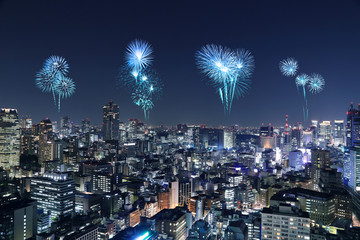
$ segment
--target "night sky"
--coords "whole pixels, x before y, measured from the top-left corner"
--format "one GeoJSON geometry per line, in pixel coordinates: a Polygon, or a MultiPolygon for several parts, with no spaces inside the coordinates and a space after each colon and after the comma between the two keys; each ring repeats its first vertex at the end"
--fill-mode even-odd
{"type": "Polygon", "coordinates": [[[150,124],[171,124],[184,123],[219,125],[238,124],[242,126],[258,126],[263,122],[278,125],[284,125],[284,115],[288,114],[290,123],[302,121],[302,96],[297,94],[294,78],[282,77],[278,67],[279,60],[292,56],[299,61],[301,73],[319,72],[327,81],[324,91],[316,95],[309,94],[310,119],[326,120],[343,119],[350,102],[360,103],[360,1],[350,0],[310,0],[260,1],[256,0],[240,1],[149,1],[35,0],[0,0],[0,77],[1,85],[0,102],[2,107],[17,108],[20,116],[30,115],[36,123],[46,117],[59,121],[60,117],[68,115],[77,123],[88,116],[92,123],[101,123],[102,106],[111,99],[120,106],[120,120],[125,122],[129,118],[143,118],[143,111],[132,103],[129,92],[116,86],[118,71],[124,60],[124,51],[128,43],[136,38],[147,40],[152,44],[155,56],[153,66],[159,74],[165,85],[163,95],[150,113],[150,124]],[[199,72],[194,61],[194,53],[207,43],[219,44],[233,48],[247,48],[255,56],[256,66],[249,95],[234,101],[231,116],[224,116],[222,104],[214,88],[207,83],[208,79],[199,72]],[[76,94],[69,99],[62,101],[62,111],[58,114],[51,95],[43,93],[34,85],[35,74],[42,66],[43,61],[51,55],[58,55],[66,58],[70,66],[70,74],[77,86],[76,94]]]}

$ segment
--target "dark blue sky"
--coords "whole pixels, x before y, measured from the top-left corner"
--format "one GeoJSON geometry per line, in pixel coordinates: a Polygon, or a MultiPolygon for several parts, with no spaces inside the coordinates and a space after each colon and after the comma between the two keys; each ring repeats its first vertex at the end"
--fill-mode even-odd
{"type": "Polygon", "coordinates": [[[101,123],[101,107],[112,98],[120,107],[120,120],[125,121],[129,118],[143,118],[143,112],[132,103],[128,91],[116,87],[116,78],[119,68],[124,61],[124,50],[131,40],[139,38],[149,41],[153,46],[155,53],[154,67],[160,75],[165,85],[164,93],[150,114],[150,124],[203,123],[214,125],[238,123],[243,126],[256,126],[264,122],[283,124],[285,114],[289,115],[290,122],[302,121],[302,98],[297,94],[294,79],[283,77],[278,70],[278,62],[287,57],[295,57],[299,61],[301,73],[319,72],[326,79],[326,87],[322,93],[309,96],[310,119],[331,120],[344,117],[350,101],[360,102],[360,83],[359,79],[360,59],[360,2],[353,0],[310,0],[260,1],[256,0],[240,1],[150,1],[34,0],[0,0],[0,73],[1,89],[0,106],[18,108],[20,115],[30,115],[36,122],[46,117],[56,120],[68,114],[76,123],[88,116],[93,123],[101,123]],[[197,69],[194,60],[194,52],[209,43],[221,44],[233,48],[245,48],[251,51],[255,57],[256,67],[251,88],[248,95],[234,102],[231,115],[224,117],[223,107],[217,94],[197,69]],[[34,85],[34,75],[41,67],[44,59],[53,54],[65,57],[70,65],[70,75],[77,84],[77,93],[69,99],[62,101],[62,113],[57,113],[50,94],[43,94],[34,85]]]}

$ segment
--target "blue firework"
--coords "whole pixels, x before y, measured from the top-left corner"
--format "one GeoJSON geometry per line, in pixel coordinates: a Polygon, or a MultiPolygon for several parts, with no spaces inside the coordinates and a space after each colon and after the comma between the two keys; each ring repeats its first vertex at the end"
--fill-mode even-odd
{"type": "Polygon", "coordinates": [[[53,90],[55,81],[54,82],[55,78],[50,75],[49,72],[44,69],[43,69],[36,74],[35,83],[36,86],[41,89],[42,92],[50,92],[53,90]]]}
{"type": "Polygon", "coordinates": [[[249,51],[242,49],[234,51],[224,46],[209,44],[211,45],[206,45],[199,51],[195,55],[197,64],[199,68],[204,74],[210,78],[212,83],[219,93],[222,102],[224,106],[225,113],[230,113],[234,96],[243,96],[248,90],[250,86],[250,77],[254,70],[254,59],[249,51]]]}
{"type": "Polygon", "coordinates": [[[307,74],[301,74],[297,76],[295,80],[296,85],[299,86],[304,86],[309,82],[310,78],[307,74]]]}
{"type": "Polygon", "coordinates": [[[196,53],[196,61],[198,66],[201,71],[211,79],[216,84],[222,85],[223,81],[227,81],[231,79],[236,69],[235,67],[236,65],[234,52],[230,49],[226,47],[223,47],[219,45],[209,44],[211,45],[205,45],[201,50],[196,53]]]}
{"type": "Polygon", "coordinates": [[[56,105],[55,86],[58,79],[59,74],[54,74],[50,71],[49,71],[45,68],[44,68],[36,74],[35,83],[35,85],[39,88],[44,92],[51,92],[53,96],[54,102],[55,106],[56,105]]]}
{"type": "Polygon", "coordinates": [[[325,85],[325,81],[323,77],[319,74],[318,73],[315,73],[311,74],[309,82],[308,87],[310,91],[311,92],[315,94],[316,94],[322,91],[325,85]]]}
{"type": "Polygon", "coordinates": [[[138,77],[138,81],[136,85],[131,85],[134,87],[132,91],[133,91],[131,96],[134,103],[142,108],[144,112],[144,116],[148,121],[149,116],[149,112],[152,108],[154,106],[154,102],[161,96],[163,87],[162,81],[158,77],[157,72],[150,70],[146,70],[141,73],[138,77]]]}
{"type": "Polygon", "coordinates": [[[66,75],[68,72],[69,66],[65,58],[58,56],[52,55],[54,56],[51,56],[45,61],[44,68],[49,74],[55,77],[58,74],[66,75]]]}
{"type": "Polygon", "coordinates": [[[298,69],[298,61],[293,58],[288,58],[281,61],[280,60],[279,66],[280,70],[284,76],[290,77],[291,76],[295,76],[296,73],[298,69]]]}
{"type": "Polygon", "coordinates": [[[249,78],[252,74],[254,70],[255,66],[255,63],[254,58],[251,54],[251,52],[244,49],[239,49],[235,51],[235,66],[238,73],[240,77],[245,78],[249,78]]]}
{"type": "Polygon", "coordinates": [[[132,74],[135,75],[138,73],[143,69],[149,66],[153,58],[152,55],[153,51],[151,46],[148,42],[141,40],[136,39],[129,44],[127,48],[126,55],[126,60],[128,65],[131,69],[132,74]]]}
{"type": "Polygon", "coordinates": [[[58,95],[58,110],[60,113],[60,106],[61,98],[67,98],[71,96],[75,93],[75,88],[76,90],[75,84],[72,79],[64,76],[61,76],[56,83],[55,88],[55,90],[58,95]]]}

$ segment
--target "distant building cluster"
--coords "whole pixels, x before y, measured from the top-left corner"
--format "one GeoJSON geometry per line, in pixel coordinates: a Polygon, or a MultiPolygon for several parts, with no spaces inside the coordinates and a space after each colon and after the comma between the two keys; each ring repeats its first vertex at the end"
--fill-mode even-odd
{"type": "Polygon", "coordinates": [[[305,239],[360,239],[360,109],[351,105],[344,120],[312,121],[310,127],[299,123],[291,124],[287,115],[282,126],[264,124],[255,127],[225,126],[210,127],[203,125],[179,124],[175,126],[150,126],[135,118],[121,123],[121,113],[118,105],[111,101],[102,108],[102,123],[94,126],[88,118],[76,124],[68,116],[61,118],[60,122],[45,119],[35,124],[30,117],[20,117],[17,109],[3,108],[0,112],[0,240],[14,240],[23,239],[50,240],[56,239],[73,240],[193,240],[278,239],[282,240],[305,239]]]}

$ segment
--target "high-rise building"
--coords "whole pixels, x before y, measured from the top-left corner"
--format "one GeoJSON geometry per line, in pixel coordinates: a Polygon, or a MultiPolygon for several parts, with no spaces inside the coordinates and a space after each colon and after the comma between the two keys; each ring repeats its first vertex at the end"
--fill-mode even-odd
{"type": "Polygon", "coordinates": [[[235,135],[233,131],[224,131],[224,148],[229,148],[229,149],[234,147],[235,143],[235,135]]]}
{"type": "Polygon", "coordinates": [[[39,162],[42,166],[45,161],[49,161],[54,159],[54,142],[52,134],[53,133],[52,128],[52,124],[50,120],[51,119],[45,119],[40,122],[39,129],[39,141],[38,154],[39,162]]]}
{"type": "Polygon", "coordinates": [[[104,140],[119,140],[119,107],[112,101],[111,100],[108,104],[103,107],[103,115],[102,128],[102,132],[104,140]]]}
{"type": "Polygon", "coordinates": [[[324,141],[324,142],[332,140],[331,139],[331,122],[329,121],[324,121],[319,124],[319,130],[318,137],[319,141],[324,141]]]}
{"type": "Polygon", "coordinates": [[[177,180],[169,183],[170,201],[170,208],[174,208],[178,206],[179,204],[179,181],[177,180]]]}
{"type": "Polygon", "coordinates": [[[0,206],[0,240],[12,240],[35,239],[37,232],[37,210],[36,201],[32,200],[20,199],[21,200],[10,201],[4,205],[0,206]]]}
{"type": "Polygon", "coordinates": [[[62,118],[61,117],[60,126],[60,132],[62,136],[66,136],[67,137],[71,134],[72,130],[72,125],[70,119],[70,117],[66,116],[62,118]]]}
{"type": "Polygon", "coordinates": [[[268,239],[286,239],[290,240],[305,239],[310,239],[310,225],[311,221],[308,212],[303,212],[287,204],[280,204],[280,207],[264,208],[262,212],[261,225],[261,239],[267,240],[268,239]]]}
{"type": "Polygon", "coordinates": [[[360,118],[359,109],[355,109],[351,103],[349,111],[347,113],[346,132],[346,143],[347,147],[358,146],[360,146],[360,118]]]}
{"type": "Polygon", "coordinates": [[[85,118],[87,119],[82,120],[82,124],[81,129],[82,133],[88,133],[90,130],[90,122],[89,118],[85,118]]]}
{"type": "Polygon", "coordinates": [[[190,199],[192,190],[191,189],[191,182],[187,179],[180,179],[178,184],[179,188],[179,193],[178,198],[179,196],[179,203],[178,201],[179,206],[189,205],[189,200],[190,199]]]}
{"type": "Polygon", "coordinates": [[[360,191],[360,147],[350,147],[349,150],[349,162],[346,162],[346,165],[351,165],[344,168],[350,173],[348,174],[349,180],[348,185],[355,191],[360,191]]]}
{"type": "Polygon", "coordinates": [[[316,149],[312,149],[311,154],[311,165],[312,163],[311,172],[311,176],[313,183],[313,188],[314,190],[318,190],[319,188],[318,186],[320,177],[320,173],[322,169],[329,168],[330,166],[330,151],[326,150],[316,149]]]}
{"type": "Polygon", "coordinates": [[[74,180],[68,179],[68,174],[54,173],[46,173],[41,177],[36,177],[31,179],[30,186],[30,192],[31,198],[37,201],[39,209],[44,209],[44,212],[50,212],[52,219],[56,219],[62,216],[66,216],[70,215],[74,212],[75,190],[75,185],[74,180]]]}
{"type": "Polygon", "coordinates": [[[301,151],[300,150],[296,150],[289,153],[289,166],[292,170],[297,171],[299,171],[303,169],[303,160],[302,162],[303,155],[301,151]]]}
{"type": "Polygon", "coordinates": [[[344,121],[345,120],[336,120],[335,119],[333,128],[334,144],[337,146],[341,144],[344,145],[345,141],[344,140],[345,136],[344,121]]]}
{"type": "Polygon", "coordinates": [[[19,165],[20,153],[20,127],[17,110],[15,109],[2,108],[0,112],[0,166],[7,170],[9,170],[11,167],[19,165]]]}

